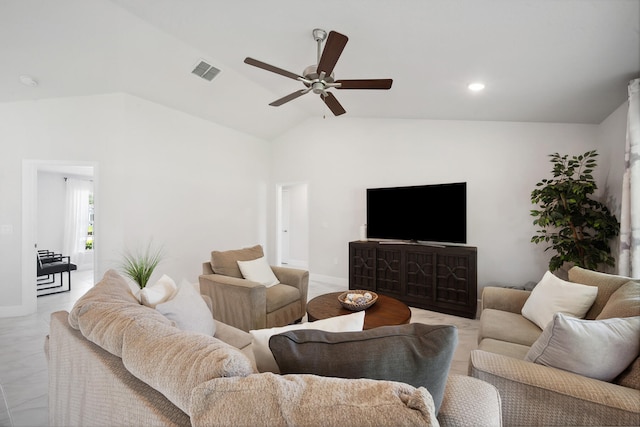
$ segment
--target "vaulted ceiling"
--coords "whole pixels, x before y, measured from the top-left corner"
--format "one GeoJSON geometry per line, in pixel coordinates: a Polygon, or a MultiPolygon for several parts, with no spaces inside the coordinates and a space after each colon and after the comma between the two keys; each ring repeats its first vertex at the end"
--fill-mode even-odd
{"type": "Polygon", "coordinates": [[[1,0],[0,11],[0,102],[124,92],[269,140],[313,115],[335,120],[350,117],[588,123],[598,124],[626,100],[628,80],[640,76],[640,0],[326,0],[321,3],[301,0],[134,0],[1,0]],[[317,46],[311,35],[314,28],[337,31],[350,37],[334,71],[338,79],[393,78],[391,91],[332,90],[348,114],[334,118],[318,96],[310,93],[277,108],[267,104],[302,87],[302,83],[242,63],[247,55],[297,74],[317,61],[317,46]],[[201,58],[223,71],[209,83],[190,72],[201,58]],[[469,92],[467,84],[480,80],[487,86],[483,92],[469,92]],[[24,86],[18,78],[24,74],[39,82],[37,87],[24,86]]]}

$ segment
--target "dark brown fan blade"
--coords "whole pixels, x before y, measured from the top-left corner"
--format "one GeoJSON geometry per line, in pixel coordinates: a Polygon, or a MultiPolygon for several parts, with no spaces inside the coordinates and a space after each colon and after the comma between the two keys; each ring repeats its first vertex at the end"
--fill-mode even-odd
{"type": "Polygon", "coordinates": [[[300,90],[292,93],[277,100],[269,104],[271,106],[279,106],[294,99],[295,99],[308,92],[308,90],[304,89],[300,90]]]}
{"type": "Polygon", "coordinates": [[[326,96],[321,94],[320,96],[328,107],[333,113],[336,117],[337,116],[347,113],[332,93],[328,92],[326,96]]]}
{"type": "Polygon", "coordinates": [[[348,40],[348,37],[334,31],[330,31],[323,51],[317,68],[317,73],[319,74],[324,71],[328,77],[331,74],[348,40]]]}
{"type": "Polygon", "coordinates": [[[334,83],[341,83],[341,86],[338,86],[337,89],[390,89],[392,85],[393,81],[392,79],[371,79],[369,80],[338,80],[334,83]]]}
{"type": "Polygon", "coordinates": [[[248,57],[243,61],[247,64],[278,74],[288,77],[297,81],[299,77],[303,77],[296,74],[277,67],[271,65],[249,57],[248,57]]]}

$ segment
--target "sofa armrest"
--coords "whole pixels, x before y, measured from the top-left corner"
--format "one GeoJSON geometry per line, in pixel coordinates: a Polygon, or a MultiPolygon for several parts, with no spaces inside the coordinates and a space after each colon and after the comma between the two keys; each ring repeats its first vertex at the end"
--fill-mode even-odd
{"type": "Polygon", "coordinates": [[[219,339],[241,350],[252,344],[252,335],[249,333],[219,321],[215,321],[216,325],[216,331],[214,336],[219,339]]]}
{"type": "Polygon", "coordinates": [[[309,275],[308,271],[299,269],[289,268],[290,267],[271,266],[272,270],[280,282],[300,289],[305,286],[308,285],[309,275]]]}
{"type": "Polygon", "coordinates": [[[253,338],[251,334],[239,329],[216,320],[216,331],[214,337],[237,348],[251,361],[255,369],[256,365],[252,342],[253,338]]]}
{"type": "Polygon", "coordinates": [[[481,299],[482,305],[482,310],[487,309],[493,309],[520,314],[523,307],[531,292],[529,291],[507,288],[493,287],[484,287],[483,290],[481,299]]]}
{"type": "Polygon", "coordinates": [[[447,382],[443,401],[437,417],[442,427],[453,426],[502,426],[501,402],[499,393],[496,387],[486,382],[471,377],[460,375],[450,375],[447,382]]]}
{"type": "Polygon", "coordinates": [[[203,275],[214,274],[214,272],[210,261],[205,261],[207,262],[203,262],[202,265],[203,275]]]}
{"type": "Polygon", "coordinates": [[[246,332],[252,329],[266,328],[266,287],[259,283],[243,279],[215,274],[199,275],[200,290],[201,294],[209,296],[212,301],[212,309],[214,319],[240,329],[246,332]]]}
{"type": "Polygon", "coordinates": [[[189,425],[189,416],[175,406],[160,392],[134,376],[125,367],[121,358],[112,354],[85,338],[80,331],[71,327],[68,322],[69,313],[65,311],[51,313],[48,352],[48,409],[50,426],[86,426],[91,425],[114,426],[134,425],[155,426],[182,426],[189,425]]]}
{"type": "Polygon", "coordinates": [[[309,272],[305,270],[276,266],[271,266],[272,270],[280,282],[284,284],[298,288],[301,294],[301,300],[306,303],[308,292],[309,272]]]}
{"type": "Polygon", "coordinates": [[[493,384],[499,391],[502,402],[503,421],[505,425],[640,425],[640,391],[585,377],[569,372],[481,350],[473,350],[470,357],[469,374],[474,377],[493,384]]]}
{"type": "MultiPolygon", "coordinates": [[[[214,337],[223,341],[241,350],[252,362],[255,367],[256,365],[252,345],[252,336],[251,334],[229,325],[214,319],[215,325],[216,325],[214,337]]],[[[201,295],[211,312],[213,311],[211,298],[207,295],[201,295]]]]}

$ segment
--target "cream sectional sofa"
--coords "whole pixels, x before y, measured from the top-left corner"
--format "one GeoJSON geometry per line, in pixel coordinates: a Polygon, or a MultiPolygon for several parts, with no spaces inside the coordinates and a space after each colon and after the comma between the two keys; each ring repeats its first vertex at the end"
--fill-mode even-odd
{"type": "MultiPolygon", "coordinates": [[[[545,425],[579,426],[588,425],[640,425],[640,360],[636,359],[616,378],[610,382],[595,379],[568,371],[524,360],[543,331],[520,313],[532,292],[506,288],[486,287],[482,295],[482,309],[478,339],[479,347],[471,353],[469,370],[471,375],[495,385],[500,391],[503,408],[503,424],[516,426],[545,425]]],[[[579,267],[573,267],[569,272],[569,282],[598,287],[597,296],[586,314],[585,319],[592,321],[640,316],[640,283],[627,277],[611,275],[587,270],[579,267]]],[[[640,340],[639,336],[630,339],[640,340]]]]}
{"type": "Polygon", "coordinates": [[[45,345],[49,368],[49,420],[51,426],[126,425],[165,426],[354,425],[398,426],[403,425],[501,425],[500,399],[495,387],[471,377],[451,375],[447,381],[444,399],[436,419],[433,400],[425,388],[392,381],[333,378],[307,374],[282,375],[256,372],[250,334],[216,321],[214,336],[179,329],[157,310],[140,304],[123,278],[113,271],[108,271],[104,278],[76,302],[71,312],[60,311],[51,315],[50,332],[45,345]]]}

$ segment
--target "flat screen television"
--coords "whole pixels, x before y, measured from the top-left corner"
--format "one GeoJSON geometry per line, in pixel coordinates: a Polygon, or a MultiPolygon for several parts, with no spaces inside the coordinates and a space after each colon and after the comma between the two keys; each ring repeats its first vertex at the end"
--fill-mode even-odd
{"type": "Polygon", "coordinates": [[[466,182],[441,184],[384,188],[373,188],[367,189],[367,237],[371,239],[467,244],[466,209],[466,182]]]}

